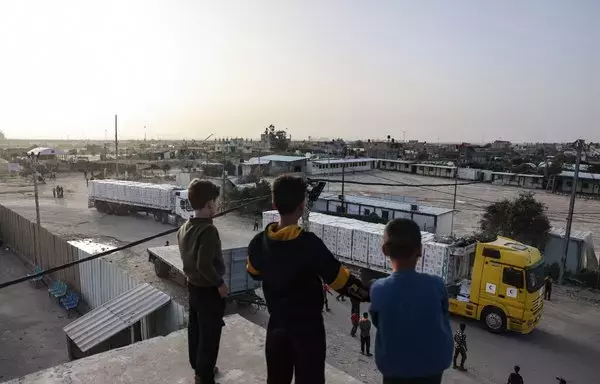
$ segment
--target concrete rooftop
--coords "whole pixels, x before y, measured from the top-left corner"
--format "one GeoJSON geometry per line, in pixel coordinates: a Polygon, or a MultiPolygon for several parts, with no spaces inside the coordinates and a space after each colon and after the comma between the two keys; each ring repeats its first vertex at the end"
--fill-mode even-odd
{"type": "MultiPolygon", "coordinates": [[[[133,383],[156,384],[171,383],[184,384],[193,383],[193,372],[188,363],[187,342],[187,330],[182,330],[163,337],[158,337],[126,347],[110,351],[67,363],[6,382],[6,384],[46,384],[133,383]]],[[[264,353],[265,330],[238,315],[226,316],[218,364],[221,373],[217,381],[222,384],[264,384],[266,380],[266,371],[264,353]]],[[[326,369],[327,384],[360,384],[360,382],[343,372],[328,365],[326,369]]]]}

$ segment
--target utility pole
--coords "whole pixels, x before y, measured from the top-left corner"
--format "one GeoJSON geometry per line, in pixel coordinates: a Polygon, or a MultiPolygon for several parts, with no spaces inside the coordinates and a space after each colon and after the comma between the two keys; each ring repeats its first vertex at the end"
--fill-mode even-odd
{"type": "Polygon", "coordinates": [[[118,170],[119,166],[118,161],[118,135],[117,120],[117,116],[115,113],[115,177],[118,178],[118,170]]]}
{"type": "Polygon", "coordinates": [[[41,257],[40,253],[39,240],[39,231],[41,227],[41,222],[39,205],[38,182],[37,168],[39,157],[39,153],[36,155],[32,153],[30,158],[33,174],[34,191],[34,195],[36,214],[36,228],[34,233],[35,237],[35,245],[34,264],[38,267],[38,261],[41,257]]]}
{"type": "Polygon", "coordinates": [[[452,219],[451,224],[451,235],[453,235],[453,229],[454,221],[456,206],[457,192],[458,178],[458,174],[457,173],[458,169],[456,166],[455,170],[455,174],[454,176],[455,182],[454,186],[453,203],[452,219]]]}
{"type": "Polygon", "coordinates": [[[584,141],[581,139],[577,139],[576,146],[577,154],[574,174],[573,178],[570,202],[569,207],[569,211],[567,219],[567,224],[565,232],[565,236],[563,248],[562,259],[560,265],[559,284],[563,283],[566,264],[569,246],[572,222],[575,202],[577,189],[582,152],[584,141]]]}

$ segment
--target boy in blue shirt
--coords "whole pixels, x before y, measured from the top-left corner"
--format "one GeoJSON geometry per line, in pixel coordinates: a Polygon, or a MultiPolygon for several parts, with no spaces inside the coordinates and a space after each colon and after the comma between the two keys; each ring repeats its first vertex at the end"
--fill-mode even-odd
{"type": "Polygon", "coordinates": [[[371,312],[373,324],[377,329],[375,347],[375,356],[376,364],[383,376],[383,384],[430,384],[439,384],[444,370],[448,368],[452,360],[453,346],[452,332],[449,321],[447,292],[443,281],[437,277],[416,272],[415,268],[417,261],[421,254],[421,239],[420,228],[414,221],[406,219],[396,219],[387,224],[384,232],[382,249],[384,254],[391,259],[393,272],[390,276],[375,282],[371,289],[371,312]]]}

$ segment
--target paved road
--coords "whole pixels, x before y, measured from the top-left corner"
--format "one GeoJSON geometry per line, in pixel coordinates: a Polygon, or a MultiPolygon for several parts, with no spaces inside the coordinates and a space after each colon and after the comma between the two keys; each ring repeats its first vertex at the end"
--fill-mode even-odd
{"type": "MultiPolygon", "coordinates": [[[[597,383],[596,362],[600,354],[600,311],[597,305],[573,300],[561,294],[557,288],[556,301],[547,305],[545,315],[539,328],[529,336],[507,335],[494,335],[486,332],[473,322],[468,322],[469,356],[467,364],[470,370],[467,374],[449,372],[445,377],[445,383],[467,383],[468,377],[482,383],[505,383],[508,374],[514,364],[520,364],[527,384],[543,384],[554,383],[554,376],[561,375],[577,384],[597,383]]],[[[162,231],[167,227],[143,216],[131,217],[121,217],[107,216],[87,208],[87,192],[83,178],[68,177],[56,180],[65,187],[65,200],[52,199],[51,185],[42,186],[41,208],[43,225],[52,231],[70,237],[110,238],[123,242],[128,242],[162,231]]],[[[340,303],[331,300],[332,312],[325,315],[328,338],[328,362],[370,384],[380,383],[380,377],[375,368],[373,360],[360,356],[358,341],[349,336],[349,303],[340,303]]],[[[169,238],[156,240],[147,245],[134,248],[132,252],[111,258],[141,281],[147,281],[168,293],[177,301],[186,304],[186,295],[184,290],[174,282],[157,278],[144,253],[145,247],[163,245],[165,240],[174,241],[174,235],[169,238]]],[[[229,216],[218,220],[217,225],[225,242],[235,246],[245,246],[252,235],[252,222],[235,216],[229,216]]],[[[0,203],[13,208],[30,219],[36,218],[32,196],[12,195],[1,195],[0,203]]],[[[267,314],[242,311],[243,316],[261,325],[266,324],[267,314]]],[[[455,328],[459,320],[453,320],[455,328]]]]}
{"type": "MultiPolygon", "coordinates": [[[[0,290],[0,382],[30,373],[68,361],[65,339],[65,335],[62,328],[74,319],[67,319],[66,312],[56,302],[48,297],[47,290],[43,288],[37,289],[27,283],[0,290]]],[[[29,271],[16,256],[2,248],[0,252],[0,281],[5,281],[23,276],[29,271]]]]}

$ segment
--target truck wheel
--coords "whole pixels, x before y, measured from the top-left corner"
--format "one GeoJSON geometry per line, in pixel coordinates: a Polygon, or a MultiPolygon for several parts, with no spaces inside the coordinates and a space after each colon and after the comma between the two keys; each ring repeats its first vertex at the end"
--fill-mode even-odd
{"type": "Polygon", "coordinates": [[[170,266],[167,264],[158,259],[154,259],[154,266],[155,272],[157,276],[163,278],[168,277],[170,270],[170,266]]]}
{"type": "Polygon", "coordinates": [[[162,213],[159,212],[155,212],[154,215],[155,220],[159,222],[162,221],[162,213]]]}
{"type": "Polygon", "coordinates": [[[505,314],[500,309],[493,307],[487,307],[484,311],[481,318],[487,330],[493,333],[502,333],[506,331],[507,323],[505,314]]]}

